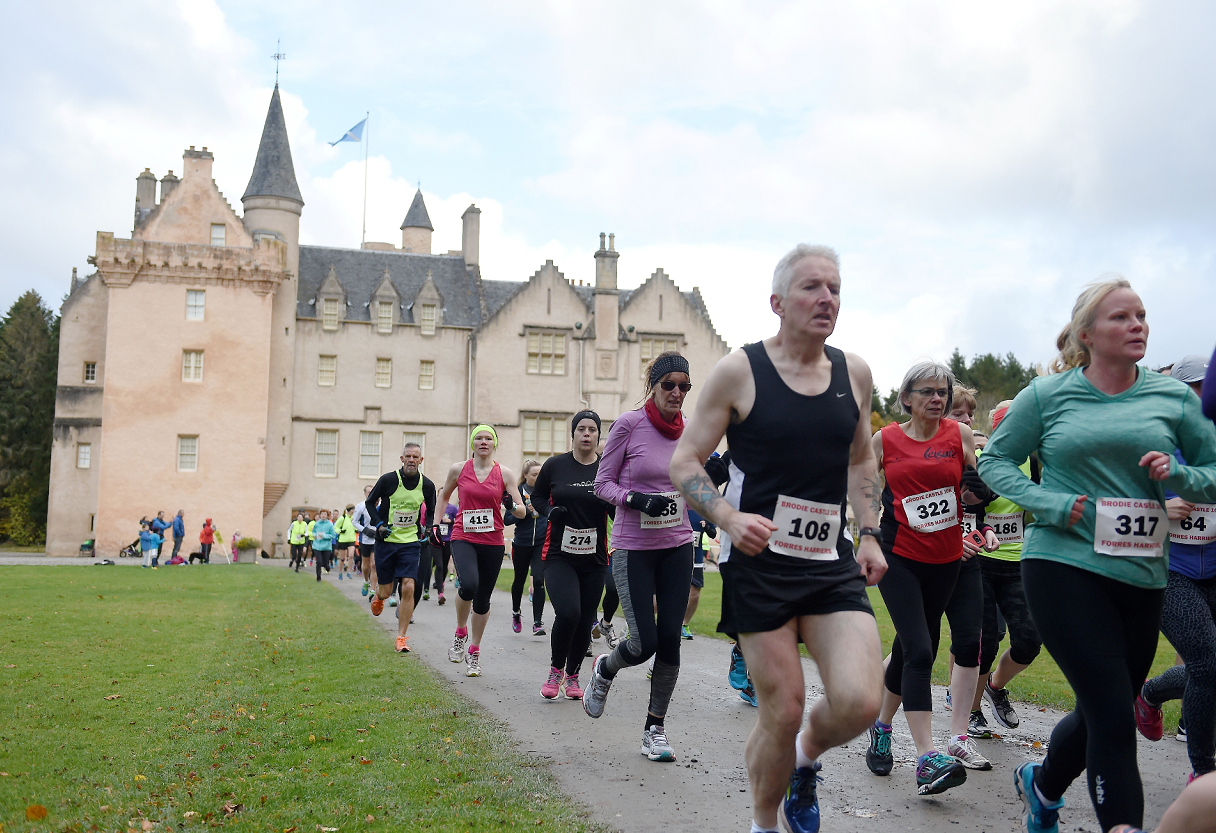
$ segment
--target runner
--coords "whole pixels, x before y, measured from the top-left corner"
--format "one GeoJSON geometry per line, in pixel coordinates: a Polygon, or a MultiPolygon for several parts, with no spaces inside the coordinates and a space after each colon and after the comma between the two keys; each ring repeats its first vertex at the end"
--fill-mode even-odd
{"type": "Polygon", "coordinates": [[[865,361],[825,344],[834,330],[840,304],[839,258],[831,248],[801,244],[778,261],[769,304],[781,320],[775,337],[743,347],[718,363],[710,375],[689,432],[681,442],[670,469],[694,508],[721,529],[722,619],[717,630],[738,637],[741,655],[749,658],[760,712],[745,751],[753,798],[753,831],[775,831],[779,811],[786,829],[799,833],[820,829],[816,786],[822,753],[859,735],[878,713],[881,668],[879,637],[865,587],[881,578],[886,566],[877,542],[880,483],[869,439],[872,380],[865,361]],[[826,695],[812,705],[808,724],[803,728],[805,689],[798,649],[800,640],[818,664],[826,695]],[[729,483],[723,499],[702,464],[725,435],[730,446],[729,483]],[[857,559],[844,521],[846,498],[850,499],[863,529],[857,559]]]}
{"type": "Polygon", "coordinates": [[[458,511],[458,507],[452,503],[448,503],[440,520],[440,537],[439,541],[442,546],[440,554],[436,556],[434,581],[433,587],[437,592],[437,604],[443,606],[446,602],[444,589],[451,561],[451,538],[454,526],[454,521],[458,511]]]}
{"type": "Polygon", "coordinates": [[[704,567],[708,541],[717,537],[718,531],[716,526],[700,517],[696,512],[690,509],[689,516],[694,536],[694,562],[689,599],[684,616],[681,635],[684,640],[693,640],[693,635],[689,626],[699,604],[701,590],[704,586],[704,567]]]}
{"type": "Polygon", "coordinates": [[[1022,547],[1022,576],[1030,611],[1043,642],[1075,691],[1077,708],[1055,726],[1045,761],[1021,764],[1015,775],[1028,831],[1056,831],[1064,791],[1084,771],[1101,828],[1143,823],[1143,791],[1137,766],[1133,706],[1155,655],[1167,574],[1168,522],[1164,510],[1166,485],[1187,500],[1216,502],[1216,427],[1203,418],[1193,393],[1177,381],[1137,366],[1145,353],[1149,331],[1143,304],[1125,279],[1113,279],[1087,286],[1078,299],[1069,322],[1056,341],[1061,352],[1051,375],[1037,378],[1017,395],[980,461],[981,474],[994,490],[1035,515],[1022,547]],[[1018,467],[1036,450],[1043,465],[1042,483],[1036,486],[1018,467]],[[1177,448],[1191,465],[1182,466],[1171,455],[1177,448]]]}
{"type": "Polygon", "coordinates": [[[654,656],[649,705],[643,728],[642,752],[652,761],[675,761],[675,754],[664,728],[666,711],[679,674],[682,617],[687,606],[692,570],[692,535],[683,498],[671,483],[668,466],[685,424],[680,408],[690,387],[688,360],[671,350],[654,358],[645,370],[649,388],[643,407],[620,415],[611,428],[595,480],[595,495],[617,507],[613,533],[612,570],[629,630],[628,638],[593,661],[591,685],[584,691],[583,703],[586,713],[596,719],[602,714],[611,682],[621,669],[640,664],[654,656]]]}
{"type": "Polygon", "coordinates": [[[313,544],[313,536],[316,519],[319,518],[319,513],[314,513],[312,517],[307,518],[307,545],[309,561],[307,566],[312,567],[315,559],[315,552],[313,544]]]}
{"type": "Polygon", "coordinates": [[[523,590],[530,571],[533,579],[533,588],[530,594],[533,610],[533,622],[532,631],[535,636],[544,636],[543,615],[545,601],[544,564],[542,555],[545,543],[547,521],[531,503],[530,498],[542,465],[534,460],[526,460],[521,469],[523,481],[520,485],[520,492],[524,499],[527,513],[523,520],[517,520],[512,516],[504,519],[504,523],[515,527],[512,545],[513,580],[511,588],[512,604],[512,631],[520,634],[522,627],[521,605],[523,590]]]}
{"type": "MultiPolygon", "coordinates": [[[[922,360],[907,371],[900,389],[900,406],[911,418],[904,423],[893,423],[873,434],[872,447],[887,481],[882,493],[882,548],[890,567],[878,586],[897,633],[884,677],[882,709],[871,730],[866,764],[875,775],[889,775],[893,765],[890,724],[901,701],[918,754],[916,774],[918,795],[937,794],[965,782],[967,767],[992,768],[968,738],[968,712],[961,708],[951,713],[951,734],[943,755],[933,741],[930,676],[938,645],[941,617],[953,595],[964,559],[970,559],[981,548],[961,533],[959,522],[965,472],[974,480],[975,455],[970,428],[945,416],[952,411],[954,376],[947,366],[922,360]]],[[[970,702],[978,674],[978,631],[971,668],[956,668],[951,685],[961,703],[970,702]]],[[[982,610],[982,587],[968,584],[965,597],[977,620],[982,610]]],[[[968,629],[973,614],[966,615],[968,629]]]]}
{"type": "Polygon", "coordinates": [[[362,595],[368,596],[371,585],[376,584],[374,555],[375,531],[371,524],[371,518],[367,511],[366,501],[373,487],[368,485],[364,487],[364,499],[357,504],[353,517],[353,523],[359,535],[358,540],[358,550],[361,561],[361,570],[364,580],[363,586],[361,590],[362,595]]]}
{"type": "MultiPolygon", "coordinates": [[[[445,506],[454,491],[459,490],[460,510],[456,516],[452,537],[452,556],[459,582],[456,606],[457,626],[448,657],[451,662],[466,662],[466,676],[481,676],[480,644],[488,619],[491,598],[505,552],[502,512],[504,507],[518,519],[525,516],[526,510],[513,472],[492,459],[499,442],[492,426],[481,424],[476,426],[469,438],[474,458],[451,465],[437,502],[445,506]],[[472,612],[471,645],[469,628],[470,608],[472,612]]],[[[440,525],[433,524],[430,538],[433,544],[440,540],[440,525]]]]}
{"type": "Polygon", "coordinates": [[[300,568],[304,563],[305,546],[308,534],[308,525],[305,519],[305,513],[302,511],[297,514],[297,518],[292,523],[289,530],[289,541],[291,557],[289,568],[294,566],[295,572],[299,572],[300,568]]]}
{"type": "Polygon", "coordinates": [[[545,577],[555,614],[551,639],[551,665],[548,678],[541,688],[541,696],[554,700],[563,692],[568,699],[581,699],[583,693],[579,681],[579,673],[591,640],[591,632],[607,573],[607,518],[609,506],[594,494],[594,486],[600,459],[596,452],[601,426],[600,418],[594,411],[584,410],[575,415],[571,422],[573,450],[546,460],[534,481],[531,505],[548,520],[543,552],[545,577]]]}
{"type": "Polygon", "coordinates": [[[435,485],[419,471],[423,458],[421,446],[415,442],[406,442],[401,456],[402,468],[381,476],[369,494],[365,504],[376,539],[374,551],[377,585],[371,607],[372,615],[379,616],[383,610],[384,600],[393,598],[394,591],[400,581],[400,601],[398,609],[398,635],[395,642],[395,651],[400,654],[410,654],[407,634],[414,607],[414,583],[418,570],[421,546],[421,517],[432,518],[436,504],[435,485]]]}
{"type": "MultiPolygon", "coordinates": [[[[612,573],[611,562],[614,551],[612,544],[612,531],[614,520],[614,514],[610,511],[607,521],[606,541],[609,561],[608,573],[605,580],[605,586],[601,604],[602,614],[593,626],[592,635],[595,640],[602,635],[609,650],[614,649],[621,640],[622,635],[616,633],[612,620],[620,605],[620,599],[612,573]]],[[[601,448],[596,452],[602,456],[602,441],[601,448]]]]}
{"type": "MultiPolygon", "coordinates": [[[[1176,665],[1144,684],[1135,706],[1137,728],[1150,740],[1160,740],[1163,731],[1161,705],[1166,701],[1182,698],[1182,720],[1192,769],[1191,780],[1216,769],[1216,580],[1216,504],[1195,504],[1166,489],[1166,511],[1170,526],[1169,571],[1160,631],[1178,651],[1186,665],[1176,665]]],[[[1200,393],[1207,362],[1204,356],[1192,355],[1175,364],[1170,375],[1200,393]]],[[[1187,464],[1181,452],[1174,451],[1179,464],[1187,464]]]]}
{"type": "Polygon", "coordinates": [[[347,573],[344,578],[351,579],[350,566],[352,551],[356,546],[357,538],[357,532],[353,523],[352,516],[355,508],[354,504],[349,504],[339,517],[335,527],[338,535],[337,544],[339,557],[338,576],[339,580],[343,579],[343,572],[347,573]]]}
{"type": "Polygon", "coordinates": [[[328,574],[330,570],[330,561],[331,551],[337,536],[334,525],[329,521],[327,509],[320,509],[317,514],[317,518],[313,523],[312,527],[313,548],[315,560],[316,580],[320,583],[322,568],[328,574]]]}

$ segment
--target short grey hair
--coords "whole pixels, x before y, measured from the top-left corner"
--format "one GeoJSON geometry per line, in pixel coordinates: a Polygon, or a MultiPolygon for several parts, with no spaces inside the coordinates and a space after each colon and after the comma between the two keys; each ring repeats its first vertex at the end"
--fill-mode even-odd
{"type": "Polygon", "coordinates": [[[833,248],[823,245],[812,245],[801,243],[781,258],[775,268],[772,283],[772,294],[784,298],[788,293],[795,265],[804,258],[811,257],[818,257],[828,260],[839,270],[840,266],[839,256],[833,248]]]}
{"type": "Polygon", "coordinates": [[[945,382],[945,387],[950,391],[947,395],[945,410],[947,414],[952,410],[953,393],[956,382],[955,376],[948,366],[932,360],[923,360],[913,365],[906,373],[901,385],[899,398],[901,407],[904,413],[911,414],[911,407],[904,402],[905,397],[910,395],[916,382],[922,380],[941,380],[945,382]]]}
{"type": "Polygon", "coordinates": [[[421,444],[412,440],[407,442],[403,446],[403,453],[411,447],[418,448],[421,453],[423,451],[421,444]]]}

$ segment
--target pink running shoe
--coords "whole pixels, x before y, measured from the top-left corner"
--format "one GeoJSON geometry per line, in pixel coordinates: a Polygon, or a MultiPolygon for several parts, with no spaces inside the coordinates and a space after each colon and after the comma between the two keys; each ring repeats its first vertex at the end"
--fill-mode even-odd
{"type": "Polygon", "coordinates": [[[564,692],[567,699],[577,700],[581,700],[583,692],[579,684],[578,674],[573,675],[568,675],[565,677],[564,692]]]}
{"type": "Polygon", "coordinates": [[[1134,717],[1137,728],[1144,737],[1151,741],[1159,741],[1163,734],[1163,719],[1162,708],[1154,707],[1145,700],[1141,694],[1137,696],[1134,705],[1134,717]]]}
{"type": "Polygon", "coordinates": [[[559,695],[564,675],[562,670],[552,666],[550,672],[547,682],[541,687],[540,692],[545,699],[551,700],[556,699],[559,695]]]}
{"type": "Polygon", "coordinates": [[[521,615],[518,611],[517,612],[512,613],[512,629],[514,633],[520,633],[522,628],[521,615]]]}

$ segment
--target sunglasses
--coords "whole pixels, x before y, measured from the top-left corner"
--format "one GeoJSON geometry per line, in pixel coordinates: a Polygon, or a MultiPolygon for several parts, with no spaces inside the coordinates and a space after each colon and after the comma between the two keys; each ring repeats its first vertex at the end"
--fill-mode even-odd
{"type": "Polygon", "coordinates": [[[944,399],[948,398],[951,392],[949,388],[920,388],[918,389],[913,389],[913,392],[927,398],[931,398],[935,394],[941,398],[944,399]]]}
{"type": "Polygon", "coordinates": [[[692,384],[687,382],[679,383],[667,380],[659,383],[661,387],[664,391],[670,392],[674,390],[678,387],[681,392],[686,393],[691,389],[692,384]]]}

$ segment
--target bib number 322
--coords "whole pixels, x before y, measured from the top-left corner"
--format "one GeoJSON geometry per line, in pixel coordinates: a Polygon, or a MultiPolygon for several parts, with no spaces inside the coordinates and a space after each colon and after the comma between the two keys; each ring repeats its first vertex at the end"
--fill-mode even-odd
{"type": "Polygon", "coordinates": [[[937,532],[957,525],[959,521],[955,488],[945,487],[940,489],[907,497],[901,501],[904,508],[909,526],[918,532],[925,533],[937,532]]]}
{"type": "Polygon", "coordinates": [[[1104,497],[1097,500],[1094,540],[1094,552],[1101,554],[1118,556],[1159,557],[1163,556],[1163,543],[1169,531],[1167,516],[1162,506],[1155,500],[1104,497]]]}
{"type": "Polygon", "coordinates": [[[798,499],[779,494],[773,516],[773,522],[777,527],[770,537],[769,548],[777,553],[812,560],[835,560],[839,558],[837,544],[841,528],[840,506],[798,499]]]}

